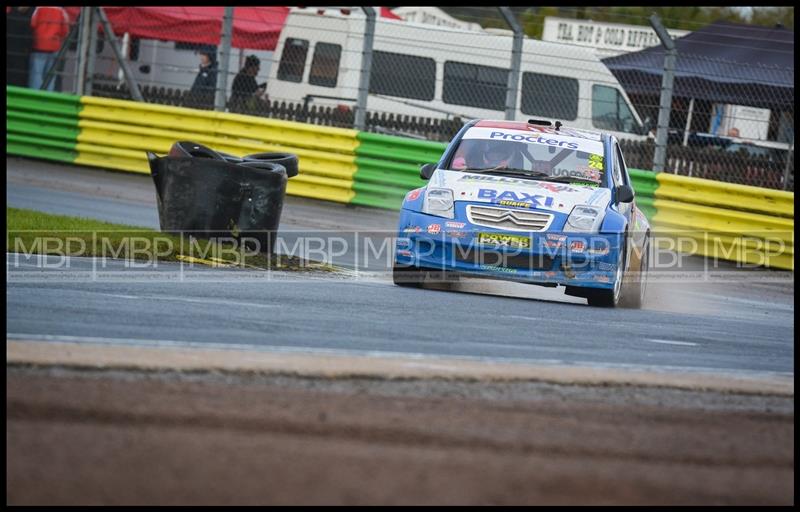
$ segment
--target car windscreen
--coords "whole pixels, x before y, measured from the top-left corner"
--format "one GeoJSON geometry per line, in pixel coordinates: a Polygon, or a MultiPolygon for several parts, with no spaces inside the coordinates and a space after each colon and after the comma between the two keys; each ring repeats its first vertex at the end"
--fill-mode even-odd
{"type": "Polygon", "coordinates": [[[474,129],[467,132],[459,142],[447,169],[471,172],[495,172],[519,174],[521,178],[540,179],[552,178],[585,180],[599,183],[602,179],[604,171],[602,145],[599,141],[575,141],[574,139],[546,133],[509,132],[489,129],[474,129]]]}

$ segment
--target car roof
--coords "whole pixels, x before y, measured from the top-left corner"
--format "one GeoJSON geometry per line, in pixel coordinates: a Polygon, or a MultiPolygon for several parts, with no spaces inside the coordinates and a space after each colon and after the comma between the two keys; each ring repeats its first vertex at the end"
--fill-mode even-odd
{"type": "Polygon", "coordinates": [[[510,129],[524,131],[529,131],[559,135],[563,137],[570,137],[595,141],[602,142],[602,133],[593,131],[574,128],[562,125],[558,130],[550,126],[546,126],[524,122],[501,120],[480,120],[473,126],[481,128],[491,128],[510,129]]]}

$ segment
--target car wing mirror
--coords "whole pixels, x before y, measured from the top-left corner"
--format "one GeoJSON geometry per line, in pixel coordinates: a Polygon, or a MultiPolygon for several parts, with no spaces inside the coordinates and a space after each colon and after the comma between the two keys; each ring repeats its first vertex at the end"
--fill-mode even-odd
{"type": "Polygon", "coordinates": [[[622,185],[616,188],[616,201],[619,203],[629,203],[633,201],[634,197],[634,190],[630,186],[626,185],[622,185]]]}
{"type": "Polygon", "coordinates": [[[425,163],[420,168],[420,178],[424,180],[429,180],[433,173],[436,169],[436,164],[430,163],[425,163]]]}

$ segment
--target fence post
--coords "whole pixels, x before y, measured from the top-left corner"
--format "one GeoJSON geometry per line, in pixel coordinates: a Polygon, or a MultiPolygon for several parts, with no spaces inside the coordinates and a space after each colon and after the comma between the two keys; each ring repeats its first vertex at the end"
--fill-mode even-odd
{"type": "Polygon", "coordinates": [[[792,162],[792,158],[794,147],[794,142],[792,142],[786,156],[786,163],[784,172],[783,185],[783,190],[787,190],[788,186],[788,182],[790,167],[790,163],[792,162]]]}
{"type": "Polygon", "coordinates": [[[677,54],[677,49],[674,42],[663,26],[658,15],[654,13],[648,18],[651,24],[665,49],[664,70],[662,81],[656,140],[656,145],[652,171],[659,172],[664,171],[666,159],[666,149],[673,90],[674,71],[677,54]]]}
{"type": "Polygon", "coordinates": [[[362,54],[363,54],[356,109],[354,127],[358,130],[365,130],[366,113],[371,71],[376,16],[375,11],[372,7],[367,7],[361,6],[366,16],[366,23],[362,54]]]}
{"type": "Polygon", "coordinates": [[[223,24],[220,45],[220,67],[217,76],[217,84],[214,109],[217,111],[225,111],[225,102],[226,96],[232,37],[232,31],[234,11],[234,7],[225,7],[223,19],[223,24]]]}
{"type": "Polygon", "coordinates": [[[102,25],[107,41],[111,47],[122,69],[129,86],[131,94],[136,101],[144,101],[137,82],[130,69],[126,60],[119,47],[118,42],[110,23],[102,7],[95,7],[96,11],[102,25]]]}
{"type": "Polygon", "coordinates": [[[522,41],[526,36],[510,8],[506,7],[497,7],[514,33],[514,41],[511,47],[511,71],[508,75],[508,87],[506,91],[506,120],[513,121],[517,110],[517,91],[519,84],[519,71],[522,61],[522,41]]]}
{"type": "Polygon", "coordinates": [[[505,120],[515,120],[516,102],[521,64],[522,50],[524,35],[523,31],[509,7],[497,7],[514,33],[513,40],[512,49],[511,68],[508,81],[505,116],[505,120]]]}
{"type": "Polygon", "coordinates": [[[98,19],[95,13],[95,9],[89,9],[89,32],[86,69],[86,74],[84,84],[84,88],[80,95],[92,96],[93,88],[93,80],[95,68],[98,36],[97,23],[98,19]]]}
{"type": "Polygon", "coordinates": [[[79,38],[77,51],[78,57],[78,65],[75,92],[76,95],[83,95],[85,80],[89,42],[90,19],[93,7],[81,7],[79,22],[79,38]]]}

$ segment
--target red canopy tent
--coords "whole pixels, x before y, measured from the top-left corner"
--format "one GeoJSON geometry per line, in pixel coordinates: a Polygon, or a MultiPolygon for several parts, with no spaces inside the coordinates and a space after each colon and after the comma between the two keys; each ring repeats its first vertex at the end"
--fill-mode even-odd
{"type": "MultiPolygon", "coordinates": [[[[121,35],[128,32],[132,37],[214,45],[219,45],[224,7],[103,7],[116,35],[121,35]]],[[[272,6],[268,7],[234,7],[234,17],[232,46],[238,48],[274,50],[289,11],[289,7],[272,6]]],[[[386,7],[380,7],[380,16],[391,19],[401,19],[386,7]]],[[[65,7],[72,21],[76,20],[80,11],[80,7],[65,7]]]]}

